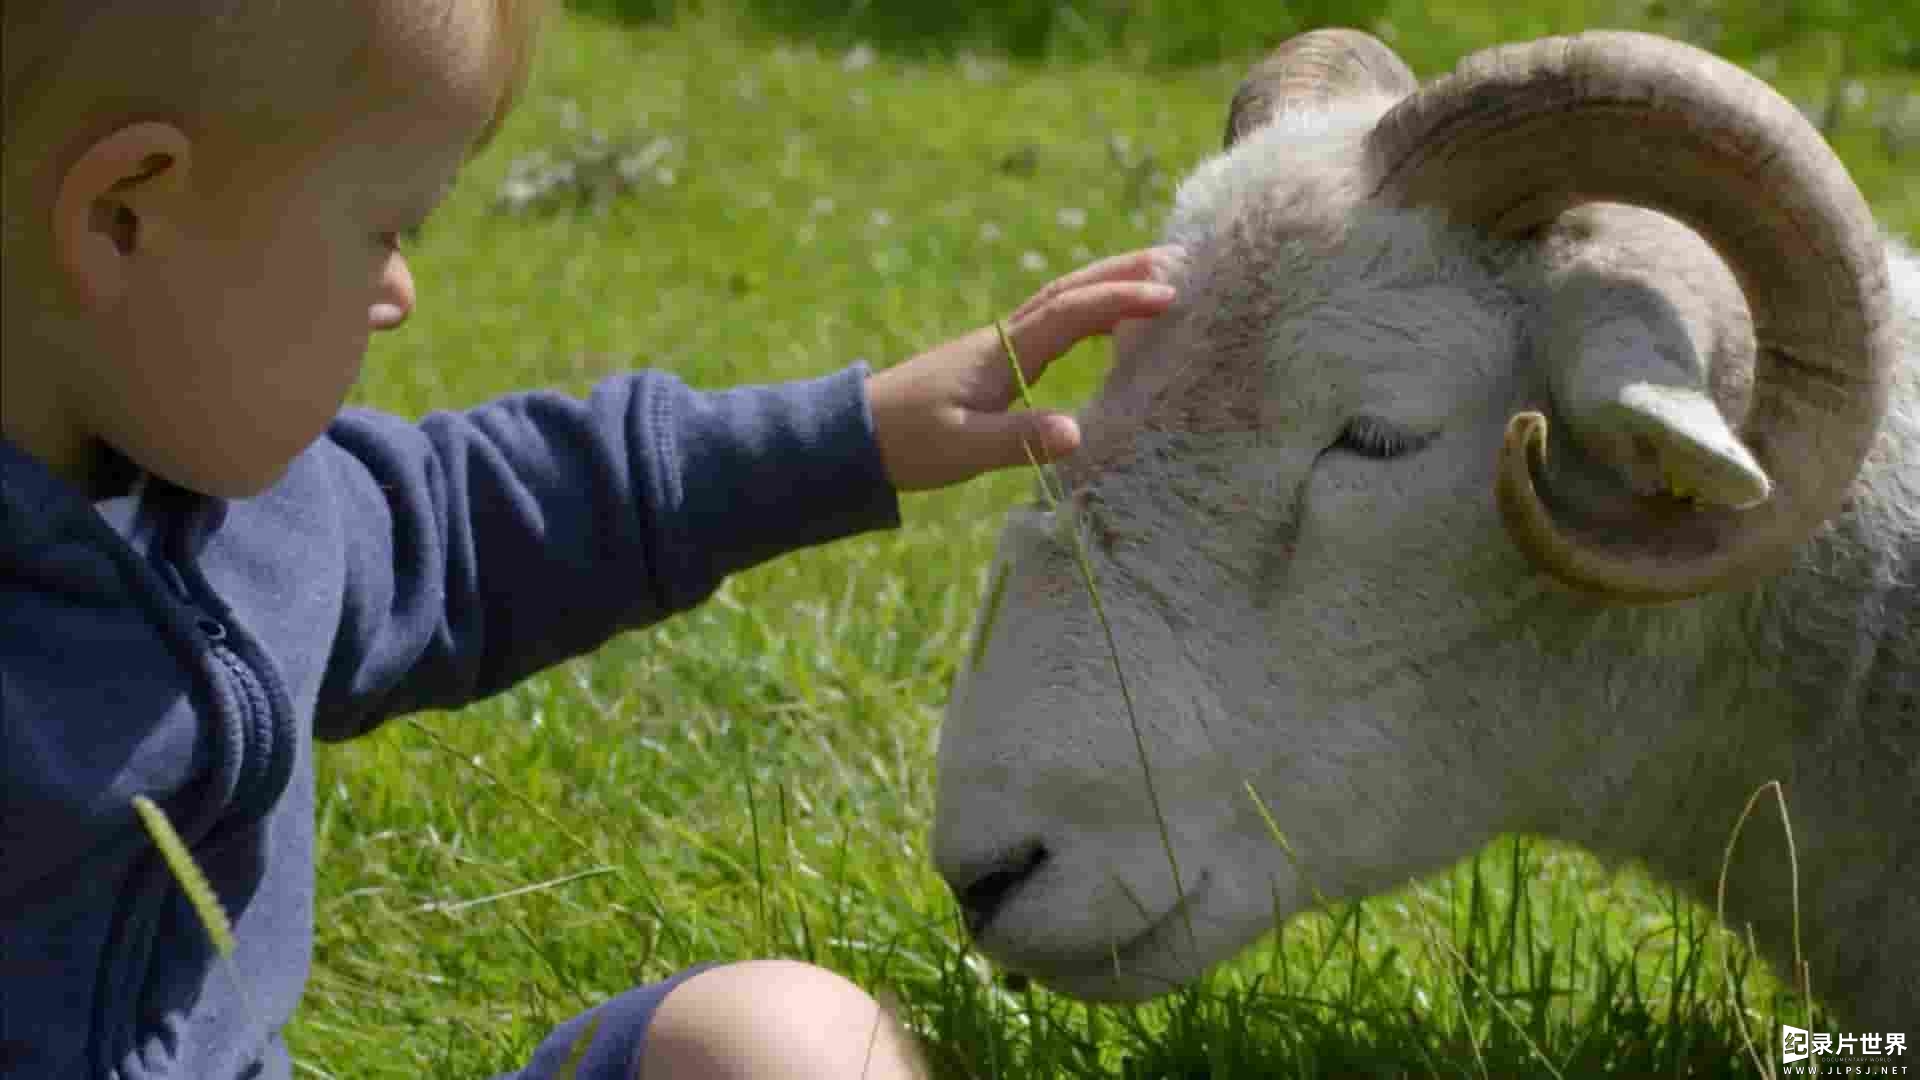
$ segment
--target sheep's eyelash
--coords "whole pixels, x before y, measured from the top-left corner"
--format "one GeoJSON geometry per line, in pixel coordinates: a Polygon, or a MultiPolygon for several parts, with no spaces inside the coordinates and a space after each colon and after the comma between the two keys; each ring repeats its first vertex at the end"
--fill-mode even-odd
{"type": "Polygon", "coordinates": [[[1386,460],[1411,454],[1425,447],[1435,437],[1435,433],[1419,433],[1411,432],[1373,416],[1360,415],[1349,421],[1342,429],[1334,446],[1372,458],[1386,460]]]}

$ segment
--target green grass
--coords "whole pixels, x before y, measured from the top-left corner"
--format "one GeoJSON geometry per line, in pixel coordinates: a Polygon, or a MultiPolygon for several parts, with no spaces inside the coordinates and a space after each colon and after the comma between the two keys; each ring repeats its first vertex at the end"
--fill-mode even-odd
{"type": "MultiPolygon", "coordinates": [[[[1007,990],[969,953],[926,850],[937,717],[977,607],[1000,512],[1031,488],[1019,470],[903,502],[905,528],[794,555],[734,578],[704,608],[609,645],[466,711],[413,718],[320,756],[318,936],[314,977],[289,1037],[304,1077],[482,1076],[517,1066],[551,1027],[605,997],[693,962],[777,955],[810,958],[896,996],[944,1076],[1749,1075],[1718,973],[1727,942],[1705,911],[1640,878],[1547,843],[1506,839],[1446,873],[1377,900],[1298,918],[1192,991],[1140,1009],[1091,1009],[1035,989],[1007,990]]],[[[1107,51],[994,38],[994,23],[915,44],[883,33],[885,13],[796,22],[745,3],[658,18],[557,20],[527,102],[423,235],[414,261],[423,301],[409,327],[375,345],[357,400],[414,415],[536,385],[582,390],[611,370],[657,365],[706,387],[824,374],[855,358],[890,363],[1007,312],[1049,277],[1091,256],[1151,242],[1176,178],[1216,145],[1227,101],[1246,63],[1179,8],[1147,4],[1107,51]],[[590,130],[654,147],[656,173],[601,209],[509,216],[492,207],[513,158],[574,143],[590,130]],[[1175,57],[1151,49],[1153,18],[1200,44],[1175,57]],[[843,56],[865,28],[881,47],[864,66],[843,56]]],[[[1423,76],[1443,70],[1463,49],[1587,25],[1657,25],[1602,0],[1422,5],[1393,0],[1368,5],[1423,76]]],[[[1884,220],[1920,238],[1920,147],[1889,159],[1868,104],[1840,113],[1833,139],[1884,220]]],[[[1844,50],[1836,39],[1809,35],[1754,60],[1795,98],[1823,101],[1845,56],[1870,93],[1911,89],[1894,44],[1844,50]]],[[[1042,404],[1072,404],[1096,386],[1108,352],[1096,343],[1063,360],[1035,392],[1042,404]]],[[[1777,984],[1750,974],[1740,984],[1763,1049],[1774,1045],[1777,984]]],[[[1719,6],[1728,40],[1781,44],[1719,6]]]]}

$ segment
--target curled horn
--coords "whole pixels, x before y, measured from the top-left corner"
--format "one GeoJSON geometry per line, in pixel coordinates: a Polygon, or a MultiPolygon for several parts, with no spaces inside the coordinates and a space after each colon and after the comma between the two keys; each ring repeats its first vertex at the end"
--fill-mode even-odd
{"type": "Polygon", "coordinates": [[[1643,34],[1598,32],[1487,50],[1391,109],[1368,137],[1376,198],[1393,205],[1441,207],[1454,221],[1505,236],[1522,236],[1577,204],[1605,201],[1638,205],[1679,219],[1713,245],[1740,283],[1753,319],[1757,345],[1753,403],[1739,435],[1775,483],[1771,498],[1750,509],[1696,509],[1662,496],[1556,497],[1544,482],[1547,421],[1539,411],[1513,417],[1500,457],[1496,494],[1510,537],[1535,566],[1566,584],[1613,602],[1661,602],[1752,584],[1784,566],[1795,548],[1842,508],[1886,410],[1896,353],[1885,252],[1865,201],[1830,148],[1789,102],[1738,67],[1682,43],[1643,34]]]}
{"type": "Polygon", "coordinates": [[[1227,147],[1290,109],[1323,107],[1333,101],[1371,95],[1398,100],[1413,92],[1419,84],[1406,64],[1384,43],[1364,32],[1348,29],[1322,29],[1300,34],[1283,42],[1250,71],[1237,90],[1230,107],[1224,143],[1227,147]]]}

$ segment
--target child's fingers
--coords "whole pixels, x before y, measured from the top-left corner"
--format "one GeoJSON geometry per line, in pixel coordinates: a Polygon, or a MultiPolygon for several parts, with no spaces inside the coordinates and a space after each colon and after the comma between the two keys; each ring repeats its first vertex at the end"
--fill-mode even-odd
{"type": "Polygon", "coordinates": [[[1082,339],[1111,331],[1116,325],[1127,320],[1152,318],[1162,313],[1177,296],[1173,287],[1156,282],[1133,280],[1104,282],[1063,292],[1017,318],[1007,330],[1020,357],[1023,374],[1030,381],[1037,380],[1048,364],[1082,339]]]}
{"type": "Polygon", "coordinates": [[[992,469],[1016,467],[1036,461],[1045,464],[1067,457],[1077,449],[1081,441],[1081,434],[1076,420],[1071,416],[1059,413],[1021,412],[1001,415],[997,418],[1004,426],[993,446],[987,467],[992,469]]]}
{"type": "Polygon", "coordinates": [[[960,424],[964,449],[957,455],[965,461],[964,478],[987,471],[1024,466],[1034,461],[1045,464],[1067,457],[1079,447],[1081,432],[1073,416],[1055,412],[1023,411],[1011,413],[969,413],[960,424]]]}
{"type": "Polygon", "coordinates": [[[1062,294],[1075,289],[1108,281],[1166,279],[1173,263],[1183,256],[1183,250],[1176,245],[1164,245],[1111,256],[1086,265],[1049,282],[1012,313],[1010,321],[1017,321],[1062,294]]]}

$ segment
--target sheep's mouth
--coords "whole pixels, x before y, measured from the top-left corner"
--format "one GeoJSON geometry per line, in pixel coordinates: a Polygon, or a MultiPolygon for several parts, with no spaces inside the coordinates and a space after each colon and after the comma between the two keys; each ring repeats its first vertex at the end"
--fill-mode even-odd
{"type": "Polygon", "coordinates": [[[1003,963],[1014,977],[1030,977],[1078,997],[1104,997],[1103,988],[1121,982],[1160,983],[1153,993],[1169,992],[1178,988],[1189,959],[1198,946],[1190,932],[1210,877],[1204,870],[1175,904],[1149,922],[1146,928],[1133,936],[1101,947],[1059,950],[1025,951],[1003,963]]]}

